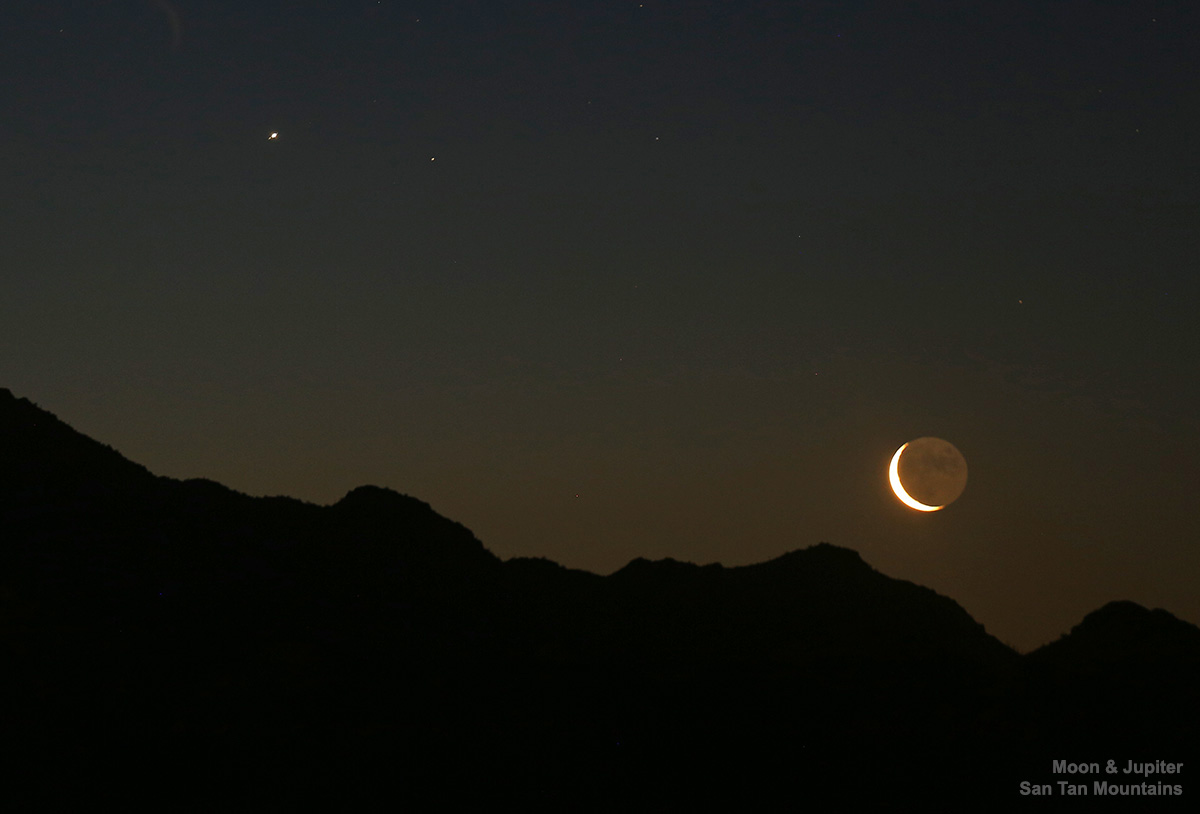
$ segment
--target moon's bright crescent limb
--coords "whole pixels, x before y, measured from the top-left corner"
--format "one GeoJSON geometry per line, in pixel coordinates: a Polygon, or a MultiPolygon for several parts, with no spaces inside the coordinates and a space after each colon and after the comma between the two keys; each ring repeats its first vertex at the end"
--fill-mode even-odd
{"type": "Polygon", "coordinates": [[[897,497],[906,505],[918,511],[929,512],[941,510],[944,506],[930,506],[917,501],[907,494],[899,478],[898,467],[901,455],[909,444],[905,443],[895,453],[891,461],[889,469],[889,477],[892,488],[897,497]]]}

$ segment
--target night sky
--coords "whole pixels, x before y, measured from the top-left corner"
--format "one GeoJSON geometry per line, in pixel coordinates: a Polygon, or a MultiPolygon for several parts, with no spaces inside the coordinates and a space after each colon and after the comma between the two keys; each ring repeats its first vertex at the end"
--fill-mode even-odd
{"type": "Polygon", "coordinates": [[[0,34],[0,383],[160,475],[209,478],[254,495],[284,494],[327,505],[364,482],[411,494],[468,527],[498,556],[539,556],[605,574],[639,556],[741,565],[825,541],[855,549],[876,569],[948,594],[1000,639],[1024,650],[1052,640],[1107,601],[1127,598],[1200,624],[1200,428],[1200,319],[1200,8],[1193,2],[725,2],[286,0],[5,0],[0,34]],[[963,497],[940,513],[915,513],[891,495],[886,466],[899,444],[927,435],[952,441],[971,467],[963,497]]]}

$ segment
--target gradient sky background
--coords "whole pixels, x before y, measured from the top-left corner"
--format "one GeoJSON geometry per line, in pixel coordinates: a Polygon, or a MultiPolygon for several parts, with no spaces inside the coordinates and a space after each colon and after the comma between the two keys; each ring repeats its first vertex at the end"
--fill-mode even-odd
{"type": "Polygon", "coordinates": [[[504,557],[528,554],[607,574],[637,556],[745,565],[823,541],[857,549],[874,568],[950,595],[999,638],[1025,650],[1055,638],[1108,600],[1128,598],[1200,623],[1199,453],[1200,15],[1195,2],[573,2],[310,0],[5,0],[0,34],[0,383],[161,475],[213,478],[241,491],[329,503],[367,482],[425,499],[504,557]],[[966,455],[971,476],[961,500],[938,514],[916,514],[890,495],[885,467],[900,443],[927,434],[949,439],[966,455]]]}

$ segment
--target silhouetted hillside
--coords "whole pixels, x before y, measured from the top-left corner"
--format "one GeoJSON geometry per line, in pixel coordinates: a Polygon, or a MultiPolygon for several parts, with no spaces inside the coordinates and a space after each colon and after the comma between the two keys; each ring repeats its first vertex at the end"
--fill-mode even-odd
{"type": "Polygon", "coordinates": [[[1023,708],[1027,716],[1038,718],[1040,727],[1053,722],[1052,741],[1077,748],[1154,751],[1195,749],[1200,728],[1200,705],[1196,690],[1200,669],[1200,629],[1160,609],[1150,610],[1130,601],[1117,601],[1091,613],[1068,634],[1026,656],[1023,667],[1027,676],[1023,708]]]}
{"type": "Polygon", "coordinates": [[[1158,660],[1170,665],[1173,659],[1194,655],[1200,647],[1200,628],[1178,619],[1163,609],[1149,610],[1131,601],[1114,601],[1087,615],[1070,633],[1030,654],[1029,660],[1046,666],[1057,665],[1061,668],[1070,663],[1091,662],[1108,669],[1124,663],[1158,660]]]}
{"type": "Polygon", "coordinates": [[[105,492],[118,487],[143,486],[154,477],[144,467],[130,462],[113,449],[76,432],[52,414],[35,406],[26,399],[16,399],[9,390],[0,388],[0,449],[4,450],[5,458],[0,468],[0,488],[6,501],[36,497],[44,491],[51,491],[60,497],[82,489],[105,492]]]}
{"type": "Polygon", "coordinates": [[[992,637],[950,598],[874,571],[853,551],[822,543],[760,564],[735,568],[638,559],[607,578],[526,557],[501,562],[466,529],[417,499],[376,487],[358,487],[327,508],[286,498],[251,498],[211,481],[158,478],[31,404],[0,390],[0,623],[6,736],[23,756],[15,769],[54,798],[127,799],[153,777],[186,789],[197,807],[302,803],[343,807],[388,801],[646,810],[714,808],[758,811],[783,792],[826,809],[853,801],[890,806],[915,797],[931,808],[967,799],[969,810],[1012,808],[1020,779],[1036,779],[1060,744],[1144,749],[1137,757],[1176,759],[1191,719],[1185,709],[1199,675],[1200,631],[1164,613],[1117,602],[1090,615],[1064,639],[1022,658],[992,637]],[[1113,698],[1129,695],[1131,713],[1114,714],[1113,698]]]}

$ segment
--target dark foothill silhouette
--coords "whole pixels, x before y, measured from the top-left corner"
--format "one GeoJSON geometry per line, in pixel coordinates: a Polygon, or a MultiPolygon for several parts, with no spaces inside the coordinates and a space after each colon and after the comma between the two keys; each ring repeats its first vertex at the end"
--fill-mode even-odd
{"type": "Polygon", "coordinates": [[[897,810],[915,802],[928,810],[1017,810],[1021,779],[1050,783],[1050,760],[1188,760],[1196,751],[1200,630],[1164,612],[1118,601],[1096,611],[1062,639],[1023,657],[997,640],[950,598],[872,570],[854,551],[823,543],[748,567],[637,559],[606,578],[536,558],[498,559],[468,530],[416,499],[379,487],[361,486],[330,507],[282,497],[252,498],[210,481],[159,478],[27,401],[0,389],[0,644],[3,660],[3,727],[14,794],[35,794],[44,806],[107,800],[166,800],[172,809],[260,808],[264,805],[506,805],[573,810],[777,810],[780,803],[833,811],[856,803],[897,810]]]}

